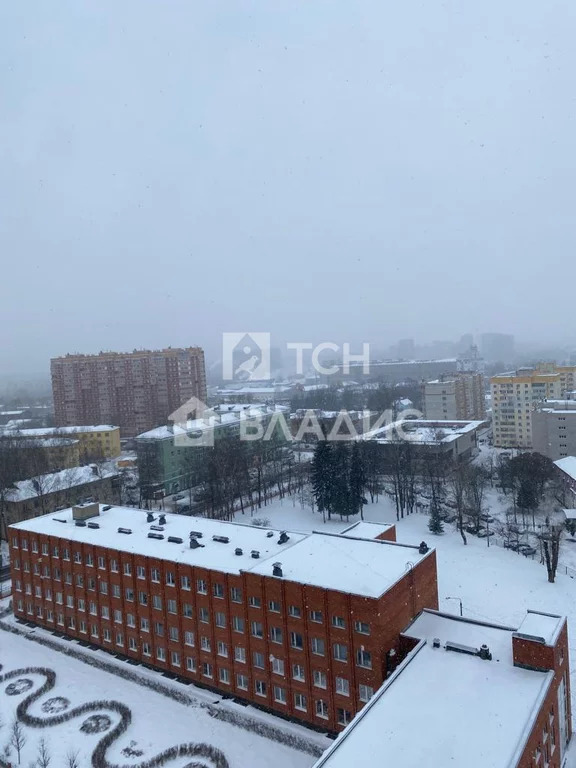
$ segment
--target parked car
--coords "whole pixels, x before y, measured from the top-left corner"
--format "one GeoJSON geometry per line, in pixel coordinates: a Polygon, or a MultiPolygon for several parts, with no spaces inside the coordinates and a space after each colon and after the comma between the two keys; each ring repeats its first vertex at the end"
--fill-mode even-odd
{"type": "Polygon", "coordinates": [[[519,542],[515,541],[505,541],[503,545],[503,547],[512,551],[518,552],[520,546],[519,542]]]}
{"type": "Polygon", "coordinates": [[[522,555],[526,556],[530,556],[535,555],[537,551],[534,547],[525,545],[521,546],[519,550],[522,555]]]}
{"type": "Polygon", "coordinates": [[[479,538],[486,538],[490,537],[494,535],[494,531],[490,531],[484,528],[480,530],[479,530],[478,534],[477,534],[479,538]]]}
{"type": "Polygon", "coordinates": [[[473,535],[477,535],[480,529],[476,526],[472,525],[467,525],[469,526],[465,526],[465,531],[473,535]]]}
{"type": "Polygon", "coordinates": [[[494,522],[494,518],[488,514],[484,514],[480,515],[480,518],[483,522],[492,523],[494,522]]]}

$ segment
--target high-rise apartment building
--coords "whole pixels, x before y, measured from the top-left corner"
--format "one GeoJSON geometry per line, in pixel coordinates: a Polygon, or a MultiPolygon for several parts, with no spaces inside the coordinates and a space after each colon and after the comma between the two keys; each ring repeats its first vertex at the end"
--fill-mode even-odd
{"type": "Polygon", "coordinates": [[[491,377],[491,384],[494,445],[498,447],[516,447],[529,450],[533,448],[532,414],[536,407],[543,404],[547,400],[560,400],[565,392],[574,390],[576,379],[576,366],[559,366],[550,363],[540,365],[535,368],[525,368],[491,377]]]}
{"type": "Polygon", "coordinates": [[[483,358],[489,362],[500,362],[509,363],[513,362],[515,355],[515,347],[514,336],[500,333],[486,333],[481,335],[481,350],[483,358]]]}
{"type": "Polygon", "coordinates": [[[192,397],[206,401],[206,386],[204,352],[200,347],[170,348],[158,351],[139,350],[129,353],[102,352],[96,355],[68,355],[50,360],[56,424],[62,426],[101,424],[119,425],[122,436],[133,436],[165,423],[170,415],[192,397]]]}
{"type": "Polygon", "coordinates": [[[481,372],[442,377],[438,380],[430,381],[423,385],[424,395],[424,410],[426,418],[432,420],[484,420],[486,416],[484,384],[484,378],[481,372]]]}

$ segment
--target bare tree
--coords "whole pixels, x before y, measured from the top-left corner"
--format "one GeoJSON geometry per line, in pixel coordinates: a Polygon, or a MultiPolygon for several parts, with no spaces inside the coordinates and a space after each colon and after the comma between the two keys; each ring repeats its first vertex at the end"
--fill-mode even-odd
{"type": "Polygon", "coordinates": [[[37,758],[36,762],[37,768],[49,768],[52,759],[49,751],[47,743],[43,736],[38,743],[37,758]]]}
{"type": "Polygon", "coordinates": [[[70,749],[66,755],[65,762],[65,768],[80,768],[79,756],[79,752],[74,750],[70,749]]]}
{"type": "Polygon", "coordinates": [[[548,575],[548,582],[554,583],[558,564],[558,560],[562,531],[562,525],[549,525],[547,530],[540,535],[542,545],[544,560],[548,575]]]}
{"type": "Polygon", "coordinates": [[[10,732],[10,738],[9,743],[16,750],[18,758],[18,765],[21,761],[21,752],[26,743],[27,740],[22,727],[19,721],[15,719],[12,724],[10,732]]]}
{"type": "Polygon", "coordinates": [[[450,484],[457,517],[457,526],[462,538],[464,545],[467,545],[467,538],[464,529],[464,522],[465,502],[468,484],[467,479],[467,467],[463,465],[458,465],[453,472],[450,478],[450,484]]]}

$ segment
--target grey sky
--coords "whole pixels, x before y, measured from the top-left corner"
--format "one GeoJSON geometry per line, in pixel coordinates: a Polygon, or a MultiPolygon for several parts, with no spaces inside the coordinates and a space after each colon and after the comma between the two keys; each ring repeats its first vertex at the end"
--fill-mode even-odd
{"type": "Polygon", "coordinates": [[[4,370],[46,371],[51,354],[199,343],[215,354],[221,330],[271,330],[278,340],[367,340],[381,346],[411,335],[422,341],[496,329],[541,341],[557,336],[574,341],[573,314],[576,268],[574,231],[576,8],[570,0],[403,1],[355,0],[344,4],[322,0],[209,0],[6,0],[0,7],[0,75],[2,107],[0,130],[0,246],[3,286],[0,307],[0,348],[4,370]]]}

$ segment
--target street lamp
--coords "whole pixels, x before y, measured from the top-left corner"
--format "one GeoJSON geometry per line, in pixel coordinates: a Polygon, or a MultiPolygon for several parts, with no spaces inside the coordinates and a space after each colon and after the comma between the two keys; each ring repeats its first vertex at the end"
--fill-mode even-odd
{"type": "Polygon", "coordinates": [[[463,614],[463,610],[462,599],[459,597],[447,597],[444,599],[449,600],[457,600],[459,603],[460,615],[462,618],[463,614]]]}

